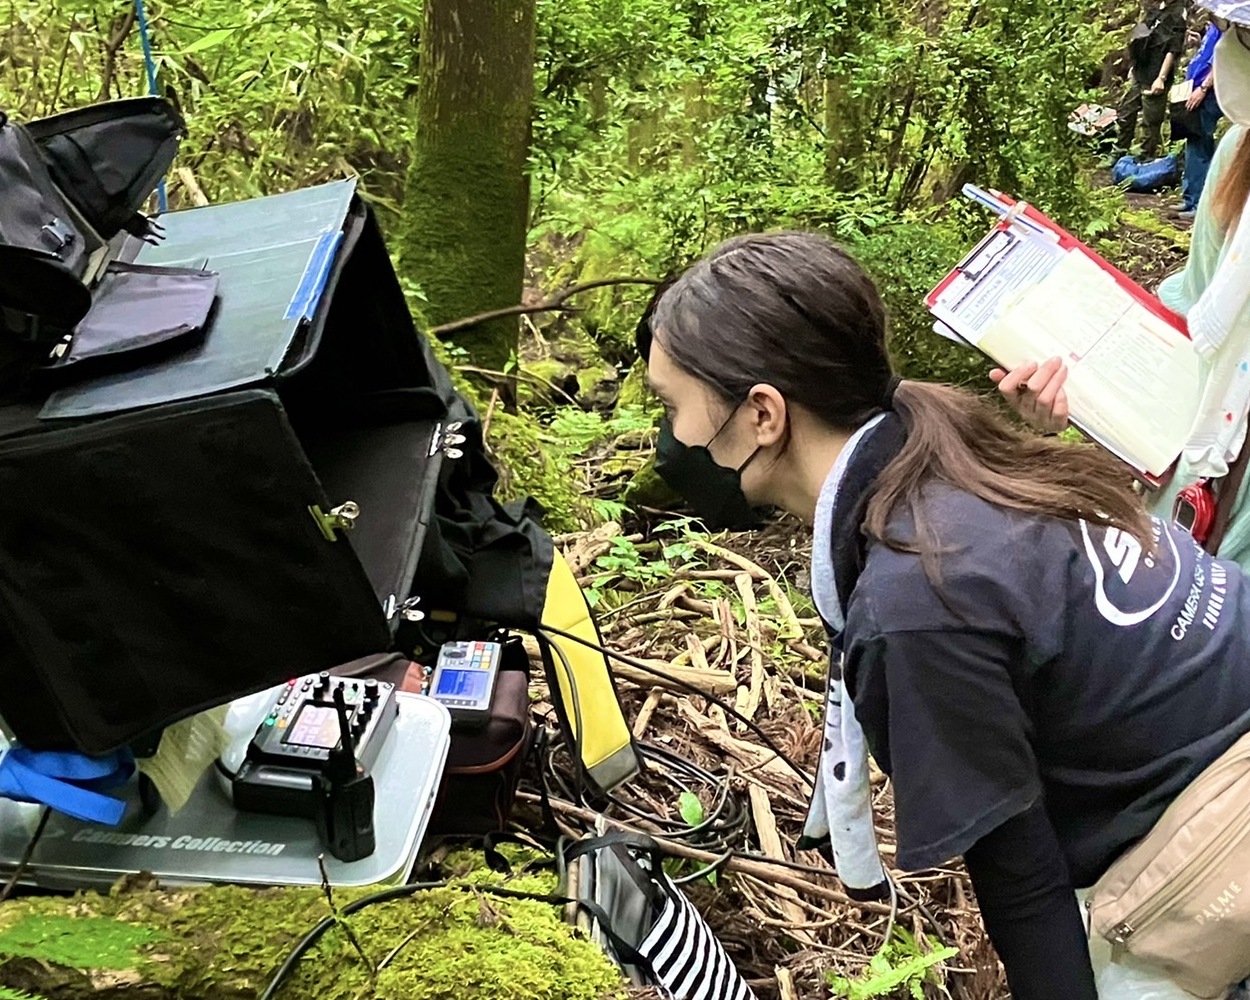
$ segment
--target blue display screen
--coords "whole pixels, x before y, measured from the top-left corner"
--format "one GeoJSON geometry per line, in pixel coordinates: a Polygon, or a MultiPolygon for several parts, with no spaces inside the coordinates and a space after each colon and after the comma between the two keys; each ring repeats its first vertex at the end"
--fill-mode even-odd
{"type": "Polygon", "coordinates": [[[461,698],[476,701],[484,699],[486,695],[489,676],[488,671],[471,669],[443,668],[439,676],[438,685],[434,693],[435,697],[461,698]]]}

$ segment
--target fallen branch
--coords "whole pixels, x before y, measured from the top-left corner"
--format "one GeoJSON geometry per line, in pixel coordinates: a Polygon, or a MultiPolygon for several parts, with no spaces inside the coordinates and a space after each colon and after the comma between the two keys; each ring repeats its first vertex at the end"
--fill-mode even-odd
{"type": "Polygon", "coordinates": [[[659,281],[655,279],[626,277],[600,279],[573,286],[563,290],[547,301],[532,306],[518,305],[487,311],[428,328],[427,334],[439,337],[464,330],[495,319],[554,311],[567,311],[567,300],[575,295],[601,287],[627,284],[658,285],[659,281]]]}
{"type": "Polygon", "coordinates": [[[804,631],[788,597],[776,579],[756,563],[730,550],[701,539],[693,538],[692,544],[713,557],[729,563],[748,573],[753,579],[764,583],[768,588],[776,604],[784,626],[778,633],[780,638],[790,638],[799,639],[803,637],[804,631]]]}
{"type": "MultiPolygon", "coordinates": [[[[758,609],[750,576],[744,572],[734,580],[744,608],[751,668],[749,687],[744,703],[739,709],[746,718],[753,721],[759,707],[764,685],[764,665],[761,645],[762,641],[758,609]]],[[[739,721],[739,730],[745,730],[745,724],[739,721]]],[[[773,707],[770,699],[769,707],[773,707]]]]}
{"type": "Polygon", "coordinates": [[[617,522],[608,522],[596,528],[589,533],[576,536],[576,540],[564,555],[575,577],[579,575],[600,557],[610,550],[614,540],[620,535],[621,527],[617,522]]]}
{"type": "Polygon", "coordinates": [[[193,205],[197,207],[204,207],[209,205],[209,201],[189,167],[182,166],[175,169],[176,176],[186,190],[193,205]]]}
{"type": "MultiPolygon", "coordinates": [[[[676,666],[667,661],[652,660],[634,657],[642,664],[656,671],[656,675],[631,665],[613,661],[612,668],[614,676],[647,689],[657,686],[685,694],[693,687],[701,693],[719,696],[732,692],[738,685],[733,675],[722,671],[676,666]]],[[[527,634],[522,640],[531,662],[541,669],[543,662],[542,655],[537,640],[527,634]]]]}
{"type": "Polygon", "coordinates": [[[789,784],[798,779],[786,764],[771,751],[737,739],[725,729],[706,716],[699,714],[687,700],[683,699],[679,702],[680,710],[699,733],[721,750],[726,752],[754,771],[762,771],[789,784]]]}
{"type": "MultiPolygon", "coordinates": [[[[779,860],[786,860],[768,792],[757,784],[748,786],[748,792],[752,815],[762,855],[779,860]]],[[[798,928],[806,918],[797,900],[797,893],[791,888],[782,885],[776,892],[780,897],[780,907],[784,916],[798,925],[793,932],[795,939],[805,944],[812,944],[812,937],[798,928]]]]}
{"type": "Polygon", "coordinates": [[[644,735],[652,717],[664,694],[664,688],[655,685],[650,691],[635,720],[632,732],[635,739],[641,740],[644,735]]]}

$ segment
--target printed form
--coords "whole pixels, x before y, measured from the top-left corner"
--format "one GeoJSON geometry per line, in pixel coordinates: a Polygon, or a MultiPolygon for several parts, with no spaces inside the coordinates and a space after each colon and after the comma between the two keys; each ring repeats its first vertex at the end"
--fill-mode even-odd
{"type": "Polygon", "coordinates": [[[1073,423],[1128,464],[1154,478],[1165,475],[1188,440],[1201,398],[1201,362],[1187,337],[1148,309],[1095,262],[1078,251],[1064,249],[1046,236],[1014,227],[994,231],[960,266],[956,275],[937,295],[931,307],[936,319],[1005,368],[1060,356],[1070,369],[1066,388],[1073,423]]]}

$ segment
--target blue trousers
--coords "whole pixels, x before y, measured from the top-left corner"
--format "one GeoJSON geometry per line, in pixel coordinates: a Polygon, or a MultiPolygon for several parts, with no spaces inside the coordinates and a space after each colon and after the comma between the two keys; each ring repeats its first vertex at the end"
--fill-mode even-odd
{"type": "Polygon", "coordinates": [[[1209,91],[1198,109],[1202,133],[1201,137],[1187,139],[1185,145],[1185,163],[1182,190],[1183,209],[1195,209],[1201,197],[1215,150],[1214,132],[1222,113],[1214,91],[1209,91]]]}

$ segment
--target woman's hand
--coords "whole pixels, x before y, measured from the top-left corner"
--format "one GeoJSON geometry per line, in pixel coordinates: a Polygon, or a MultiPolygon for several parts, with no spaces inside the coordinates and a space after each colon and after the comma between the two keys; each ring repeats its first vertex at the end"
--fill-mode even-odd
{"type": "Polygon", "coordinates": [[[1059,433],[1067,428],[1069,414],[1068,401],[1063,387],[1069,371],[1060,358],[1053,358],[1040,365],[1036,362],[1029,362],[1009,371],[999,368],[990,371],[990,377],[1013,408],[1033,427],[1045,433],[1059,433]]]}
{"type": "Polygon", "coordinates": [[[1205,87],[1196,87],[1191,94],[1186,103],[1187,110],[1192,111],[1196,110],[1203,102],[1207,92],[1205,87]]]}

